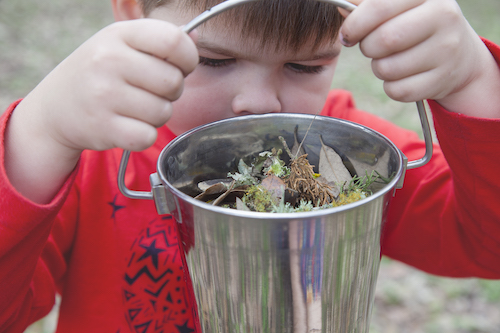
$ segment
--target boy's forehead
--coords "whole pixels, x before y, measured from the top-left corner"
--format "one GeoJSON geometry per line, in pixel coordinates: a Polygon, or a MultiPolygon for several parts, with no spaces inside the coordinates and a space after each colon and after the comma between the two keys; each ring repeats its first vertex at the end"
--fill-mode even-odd
{"type": "MultiPolygon", "coordinates": [[[[336,7],[331,4],[322,3],[310,0],[261,0],[256,2],[244,4],[220,14],[206,22],[196,29],[200,31],[207,30],[225,34],[239,40],[260,40],[259,48],[274,47],[277,51],[291,48],[297,51],[302,48],[305,44],[312,43],[312,49],[335,42],[340,26],[343,20],[336,7]]],[[[215,0],[174,0],[154,9],[148,16],[167,20],[179,25],[186,24],[203,11],[205,6],[209,7],[221,1],[215,0]]]]}
{"type": "Polygon", "coordinates": [[[302,45],[299,46],[283,44],[278,48],[276,44],[269,40],[262,44],[261,38],[251,35],[247,35],[237,29],[229,30],[223,24],[211,24],[200,28],[197,45],[200,50],[236,58],[245,58],[247,59],[263,57],[271,57],[275,56],[297,61],[302,60],[332,59],[340,54],[341,44],[336,40],[328,41],[320,44],[315,47],[314,41],[307,41],[302,45]]]}

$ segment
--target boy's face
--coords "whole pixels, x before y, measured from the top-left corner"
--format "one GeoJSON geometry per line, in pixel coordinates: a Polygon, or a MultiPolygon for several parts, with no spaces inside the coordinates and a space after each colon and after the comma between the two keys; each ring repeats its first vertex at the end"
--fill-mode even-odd
{"type": "MultiPolygon", "coordinates": [[[[177,135],[200,125],[219,120],[243,115],[279,112],[316,114],[321,110],[328,94],[341,47],[338,41],[329,45],[324,45],[313,51],[306,44],[297,53],[292,50],[276,51],[271,47],[261,51],[260,40],[242,40],[238,34],[232,34],[213,23],[198,27],[198,39],[197,43],[200,57],[200,64],[186,79],[182,96],[173,103],[174,109],[173,115],[166,125],[177,135]]],[[[159,8],[152,12],[150,17],[170,21],[179,25],[188,23],[193,17],[188,17],[179,10],[168,8],[159,8]]]]}

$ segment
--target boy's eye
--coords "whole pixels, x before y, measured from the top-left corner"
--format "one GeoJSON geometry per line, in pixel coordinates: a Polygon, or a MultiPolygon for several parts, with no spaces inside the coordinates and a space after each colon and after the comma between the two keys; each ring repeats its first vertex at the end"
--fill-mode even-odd
{"type": "Polygon", "coordinates": [[[324,66],[311,66],[293,63],[287,63],[286,66],[292,70],[299,73],[314,74],[320,73],[324,70],[324,66]]]}
{"type": "Polygon", "coordinates": [[[215,67],[223,67],[231,64],[235,62],[235,59],[216,59],[208,58],[200,56],[199,59],[199,63],[204,66],[215,67]]]}

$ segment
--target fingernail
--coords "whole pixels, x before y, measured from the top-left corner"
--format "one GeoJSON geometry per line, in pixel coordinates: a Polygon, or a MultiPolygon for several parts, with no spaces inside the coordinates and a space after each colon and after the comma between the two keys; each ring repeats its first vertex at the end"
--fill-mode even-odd
{"type": "Polygon", "coordinates": [[[341,44],[347,47],[350,47],[351,45],[351,44],[347,38],[341,31],[339,34],[339,36],[341,44]]]}

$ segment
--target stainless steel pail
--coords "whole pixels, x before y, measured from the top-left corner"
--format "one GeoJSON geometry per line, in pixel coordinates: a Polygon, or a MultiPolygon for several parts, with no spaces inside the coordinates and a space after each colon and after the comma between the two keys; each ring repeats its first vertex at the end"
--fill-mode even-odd
{"type": "MultiPolygon", "coordinates": [[[[203,332],[294,332],[367,332],[373,304],[375,286],[380,262],[380,238],[389,202],[404,175],[406,166],[405,156],[387,138],[372,130],[351,122],[327,117],[297,114],[269,114],[232,118],[205,125],[181,135],[165,147],[158,158],[157,171],[151,175],[152,192],[129,191],[123,183],[128,154],[124,154],[119,182],[122,192],[129,197],[155,199],[159,214],[172,213],[179,224],[179,230],[197,304],[200,322],[203,332]],[[355,167],[392,177],[390,181],[372,195],[358,202],[335,208],[304,213],[263,213],[242,211],[218,207],[196,200],[187,194],[199,181],[209,178],[225,178],[228,170],[236,170],[239,159],[273,148],[281,148],[280,135],[292,146],[297,125],[299,141],[306,137],[304,145],[312,164],[318,165],[318,157],[321,146],[320,135],[326,145],[331,146],[355,167]]],[[[416,167],[427,161],[419,161],[416,167]]]]}

